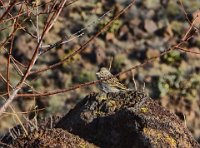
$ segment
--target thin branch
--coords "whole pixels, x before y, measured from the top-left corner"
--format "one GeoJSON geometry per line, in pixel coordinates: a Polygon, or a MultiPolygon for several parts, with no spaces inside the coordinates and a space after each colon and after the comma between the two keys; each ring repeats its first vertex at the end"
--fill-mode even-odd
{"type": "Polygon", "coordinates": [[[23,68],[25,68],[29,67],[23,64],[17,60],[11,55],[11,58],[14,64],[14,61],[16,63],[23,68]]]}
{"type": "MultiPolygon", "coordinates": [[[[0,25],[1,23],[4,23],[12,19],[19,17],[20,16],[27,14],[27,12],[23,12],[15,16],[13,16],[11,18],[8,18],[8,19],[4,19],[2,21],[0,21],[0,25]]],[[[50,2],[46,2],[47,3],[41,4],[41,5],[35,6],[35,7],[41,7],[46,4],[50,2]]],[[[24,1],[15,4],[16,7],[17,5],[24,4],[24,1]]],[[[39,14],[33,14],[35,17],[36,15],[40,15],[40,14],[47,14],[47,13],[39,13],[39,14]]],[[[51,2],[54,2],[53,0],[51,2]]],[[[52,13],[51,11],[50,13],[52,13]]],[[[48,14],[49,14],[49,11],[48,14]]],[[[11,6],[11,5],[9,7],[11,6]]],[[[3,6],[5,8],[4,6],[3,6]]],[[[32,11],[33,11],[34,9],[32,11]]],[[[54,12],[56,12],[54,11],[54,12]]],[[[34,7],[34,6],[33,6],[34,7]]],[[[31,10],[30,11],[31,11],[31,10]]]]}
{"type": "Polygon", "coordinates": [[[13,64],[14,68],[17,72],[17,73],[19,76],[23,76],[23,72],[21,70],[18,66],[13,59],[12,57],[11,60],[13,64]]]}
{"type": "Polygon", "coordinates": [[[198,16],[196,16],[192,22],[188,30],[182,39],[184,41],[186,41],[188,37],[189,34],[194,27],[194,25],[196,21],[198,18],[198,16]]]}
{"type": "MultiPolygon", "coordinates": [[[[10,20],[23,15],[27,14],[27,12],[23,12],[15,16],[12,16],[12,18],[4,19],[0,22],[0,24],[3,23],[4,23],[10,20]]],[[[32,13],[33,15],[34,16],[46,14],[50,14],[55,12],[58,10],[52,10],[47,12],[43,12],[35,13],[37,14],[32,13]]],[[[52,0],[52,1],[44,3],[44,4],[37,5],[35,6],[31,6],[33,7],[37,7],[35,8],[40,7],[41,7],[49,3],[49,6],[51,2],[52,3],[56,1],[54,0],[52,0]]],[[[66,7],[72,4],[77,1],[79,0],[74,0],[69,2],[68,2],[66,6],[64,7],[66,7]]],[[[14,4],[17,5],[25,3],[24,2],[24,1],[21,3],[14,4]]],[[[32,9],[28,12],[34,11],[34,9],[32,9]]]]}
{"type": "Polygon", "coordinates": [[[55,64],[53,64],[44,68],[39,69],[34,71],[30,73],[30,75],[43,72],[47,70],[52,69],[62,64],[66,61],[71,58],[77,54],[81,52],[86,48],[89,43],[97,37],[103,32],[117,19],[126,11],[135,3],[135,0],[133,0],[130,4],[123,9],[111,20],[99,31],[86,42],[78,49],[76,50],[71,54],[59,62],[55,64]]]}
{"type": "MultiPolygon", "coordinates": [[[[1,73],[0,72],[0,76],[5,83],[10,85],[8,86],[12,88],[14,87],[8,82],[7,83],[6,77],[5,79],[1,73]]],[[[6,95],[7,95],[7,94],[6,93],[6,95]]]]}
{"type": "MultiPolygon", "coordinates": [[[[49,45],[44,45],[40,48],[43,50],[41,54],[42,55],[54,48],[63,44],[65,44],[75,39],[76,38],[78,38],[84,35],[83,31],[90,27],[91,26],[97,24],[97,21],[93,21],[93,22],[89,24],[85,27],[81,29],[73,34],[69,36],[67,40],[63,39],[60,39],[62,40],[56,42],[56,43],[49,45]],[[48,49],[45,49],[46,48],[48,49]]],[[[100,17],[99,16],[98,21],[100,21],[107,15],[112,11],[114,10],[112,9],[110,10],[105,13],[100,17]]]]}
{"type": "MultiPolygon", "coordinates": [[[[37,42],[39,42],[40,38],[39,24],[39,15],[36,16],[36,26],[37,38],[37,42]]],[[[36,7],[37,14],[38,14],[38,7],[36,7]]],[[[38,0],[37,2],[36,0],[36,6],[37,4],[38,0]]]]}
{"type": "Polygon", "coordinates": [[[8,8],[0,18],[0,24],[3,20],[2,19],[6,16],[13,7],[15,5],[16,1],[17,0],[13,0],[13,1],[8,8]]]}
{"type": "Polygon", "coordinates": [[[191,22],[185,9],[183,4],[182,0],[179,0],[179,2],[181,6],[181,7],[186,19],[191,26],[191,22]]]}
{"type": "MultiPolygon", "coordinates": [[[[40,39],[36,47],[30,62],[26,70],[24,75],[21,79],[17,85],[14,89],[11,95],[10,96],[3,105],[0,109],[0,117],[3,114],[10,104],[14,99],[19,91],[23,86],[23,84],[28,76],[29,76],[31,70],[35,63],[38,58],[39,54],[38,55],[39,51],[39,48],[41,44],[44,37],[44,36],[48,30],[48,28],[51,24],[52,20],[56,18],[52,17],[48,20],[48,19],[47,17],[48,22],[45,25],[40,39]]],[[[62,3],[61,4],[62,6],[62,3]]]]}
{"type": "Polygon", "coordinates": [[[14,34],[11,39],[11,45],[10,45],[8,57],[7,62],[7,70],[6,74],[7,84],[7,91],[9,98],[10,96],[10,85],[9,87],[10,81],[10,71],[9,73],[10,65],[10,59],[11,59],[10,55],[12,54],[13,44],[14,38],[14,34]]]}
{"type": "Polygon", "coordinates": [[[200,54],[200,52],[197,52],[185,49],[181,47],[176,47],[177,49],[185,52],[196,54],[200,54]]]}
{"type": "MultiPolygon", "coordinates": [[[[45,108],[40,108],[42,109],[35,109],[27,111],[21,111],[15,112],[18,114],[28,114],[33,112],[37,112],[45,110],[45,108]]],[[[13,113],[5,112],[4,113],[4,114],[11,115],[13,115],[13,113]]]]}
{"type": "MultiPolygon", "coordinates": [[[[10,12],[8,12],[8,14],[14,21],[14,19],[10,12]]],[[[1,1],[0,0],[2,7],[3,5],[4,9],[6,9],[3,2],[1,1]]]]}
{"type": "Polygon", "coordinates": [[[67,0],[63,0],[65,1],[61,2],[61,6],[59,6],[58,10],[55,14],[54,18],[51,23],[47,30],[48,33],[49,31],[52,27],[56,21],[59,15],[67,0]]]}
{"type": "MultiPolygon", "coordinates": [[[[173,46],[167,50],[163,52],[159,55],[148,59],[144,62],[140,64],[134,66],[126,70],[115,75],[113,76],[115,77],[128,72],[139,67],[141,67],[149,63],[150,63],[156,59],[157,59],[165,55],[172,50],[174,50],[178,48],[181,49],[181,47],[180,46],[190,39],[193,35],[192,33],[191,36],[188,36],[192,30],[190,26],[189,29],[188,29],[180,43],[179,43],[174,46],[173,46]]],[[[45,93],[41,94],[18,94],[17,96],[23,97],[27,97],[27,96],[31,97],[35,97],[48,96],[57,94],[66,92],[77,89],[83,87],[95,84],[112,78],[113,77],[110,77],[100,80],[93,81],[84,83],[83,84],[79,84],[69,88],[63,89],[61,89],[45,93]]],[[[195,19],[194,19],[192,23],[194,23],[195,19]]]]}
{"type": "Polygon", "coordinates": [[[78,84],[72,87],[64,89],[55,90],[53,91],[40,94],[18,94],[17,97],[37,97],[48,96],[62,93],[74,90],[80,88],[95,84],[99,83],[103,81],[105,81],[114,77],[116,77],[120,75],[128,72],[132,70],[143,66],[149,63],[150,63],[156,59],[161,57],[165,55],[167,53],[174,49],[175,48],[172,48],[165,51],[158,56],[153,57],[147,60],[143,63],[136,65],[126,70],[115,75],[111,77],[103,78],[105,79],[97,80],[93,81],[80,84],[78,84]]]}
{"type": "MultiPolygon", "coordinates": [[[[10,81],[10,75],[9,70],[10,66],[10,62],[13,46],[14,38],[14,34],[18,29],[18,24],[17,26],[18,18],[14,20],[13,26],[13,30],[11,34],[10,33],[11,37],[11,42],[10,47],[8,53],[7,68],[6,76],[7,82],[7,89],[8,97],[10,97],[10,89],[9,85],[10,81]]],[[[20,13],[22,9],[22,4],[18,12],[18,15],[20,13]]],[[[12,16],[11,13],[10,15],[12,16]]]]}
{"type": "Polygon", "coordinates": [[[170,48],[159,55],[154,57],[150,58],[144,62],[140,64],[134,66],[126,70],[115,75],[111,77],[103,78],[105,79],[97,80],[93,81],[80,84],[78,84],[72,87],[64,89],[61,89],[53,91],[40,94],[18,94],[17,97],[35,97],[48,96],[57,94],[66,92],[74,90],[79,88],[84,87],[95,84],[99,83],[103,81],[105,81],[114,77],[116,77],[122,74],[126,73],[135,69],[143,66],[149,63],[150,63],[156,59],[157,59],[165,55],[172,50],[173,50],[185,42],[183,40],[182,42],[176,45],[171,48],[170,48]]]}
{"type": "MultiPolygon", "coordinates": [[[[17,113],[12,105],[9,105],[9,106],[13,113],[11,114],[14,114],[19,123],[24,131],[27,136],[28,134],[28,133],[23,124],[18,115],[18,113],[17,113]]],[[[6,100],[3,96],[2,98],[5,100],[6,100]]]]}

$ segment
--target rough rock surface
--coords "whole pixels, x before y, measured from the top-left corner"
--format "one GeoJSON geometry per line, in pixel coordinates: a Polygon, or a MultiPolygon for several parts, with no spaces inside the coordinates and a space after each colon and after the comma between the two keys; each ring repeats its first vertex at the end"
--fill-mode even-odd
{"type": "Polygon", "coordinates": [[[78,136],[72,134],[65,130],[58,128],[54,128],[55,125],[58,119],[57,117],[55,118],[49,118],[38,125],[37,128],[31,127],[30,123],[23,124],[28,133],[27,137],[23,129],[19,126],[14,127],[8,134],[3,137],[0,143],[0,147],[4,147],[8,148],[12,147],[17,148],[44,148],[42,147],[49,148],[81,148],[85,147],[96,148],[98,147],[86,141],[78,136]]]}
{"type": "Polygon", "coordinates": [[[142,92],[130,90],[118,93],[93,93],[87,96],[79,103],[66,115],[60,119],[54,119],[43,123],[38,126],[38,129],[31,130],[31,128],[26,128],[29,134],[26,137],[22,129],[15,127],[15,131],[21,129],[20,135],[11,135],[12,131],[5,136],[1,142],[14,147],[115,147],[119,148],[132,147],[182,147],[193,148],[200,147],[184,124],[179,120],[177,116],[171,113],[156,102],[147,96],[142,92]]]}
{"type": "Polygon", "coordinates": [[[56,126],[57,127],[65,129],[101,147],[169,147],[199,147],[198,143],[194,139],[189,131],[178,118],[177,116],[171,113],[143,93],[144,92],[133,91],[125,91],[127,92],[103,94],[92,94],[88,96],[81,102],[62,119],[56,126]]]}

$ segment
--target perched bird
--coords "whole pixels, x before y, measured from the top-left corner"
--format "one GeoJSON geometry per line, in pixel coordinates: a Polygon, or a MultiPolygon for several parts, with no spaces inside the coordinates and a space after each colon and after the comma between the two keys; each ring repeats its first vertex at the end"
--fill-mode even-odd
{"type": "Polygon", "coordinates": [[[99,83],[100,87],[100,89],[106,93],[111,92],[118,92],[123,90],[127,90],[127,87],[121,83],[120,83],[118,79],[112,75],[108,69],[104,67],[102,67],[99,72],[96,73],[97,79],[100,80],[105,79],[109,77],[110,79],[103,81],[99,83]],[[113,78],[110,78],[111,77],[113,78]]]}

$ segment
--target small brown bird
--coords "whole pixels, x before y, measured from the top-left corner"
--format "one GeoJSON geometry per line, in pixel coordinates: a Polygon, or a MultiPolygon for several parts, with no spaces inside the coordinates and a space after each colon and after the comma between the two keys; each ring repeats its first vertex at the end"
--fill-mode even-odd
{"type": "Polygon", "coordinates": [[[121,83],[120,83],[118,79],[112,75],[108,69],[104,67],[102,67],[99,72],[96,73],[97,79],[100,80],[110,77],[113,77],[109,79],[101,82],[99,83],[100,87],[100,89],[106,93],[111,92],[118,92],[123,90],[127,90],[127,87],[121,83]]]}

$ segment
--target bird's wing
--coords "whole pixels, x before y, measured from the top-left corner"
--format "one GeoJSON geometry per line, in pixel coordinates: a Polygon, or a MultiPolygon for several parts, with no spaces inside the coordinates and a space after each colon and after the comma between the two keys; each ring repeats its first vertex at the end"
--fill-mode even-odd
{"type": "Polygon", "coordinates": [[[127,89],[127,87],[121,83],[119,81],[117,78],[114,77],[108,80],[110,82],[107,82],[111,85],[109,86],[115,87],[121,89],[125,89],[123,90],[127,89]]]}

